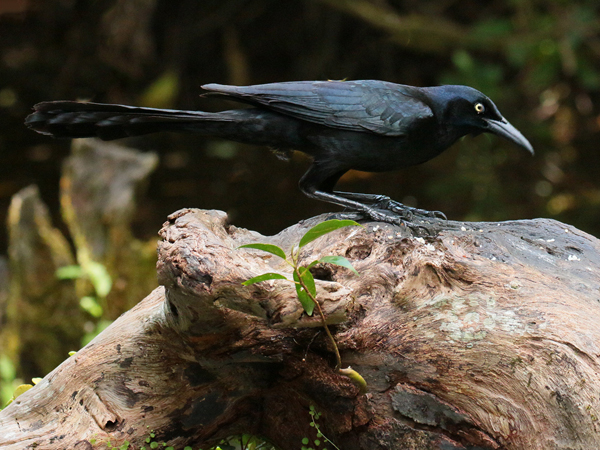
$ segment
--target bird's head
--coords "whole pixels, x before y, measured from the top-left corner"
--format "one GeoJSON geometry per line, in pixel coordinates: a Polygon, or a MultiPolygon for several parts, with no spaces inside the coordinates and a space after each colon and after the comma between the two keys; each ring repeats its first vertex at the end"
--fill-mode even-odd
{"type": "Polygon", "coordinates": [[[462,135],[470,134],[475,135],[485,132],[492,133],[505,138],[533,154],[533,148],[527,139],[512,125],[503,117],[494,103],[486,96],[477,90],[467,86],[451,85],[427,88],[429,97],[432,101],[430,105],[436,114],[441,116],[443,121],[462,135]]]}

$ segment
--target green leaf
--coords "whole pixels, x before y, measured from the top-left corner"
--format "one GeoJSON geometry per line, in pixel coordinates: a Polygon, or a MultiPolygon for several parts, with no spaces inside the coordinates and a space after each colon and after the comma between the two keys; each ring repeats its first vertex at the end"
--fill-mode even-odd
{"type": "MultiPolygon", "coordinates": [[[[296,283],[296,293],[305,312],[311,317],[315,308],[315,304],[300,284],[300,280],[296,271],[294,271],[294,280],[296,283]]],[[[309,270],[302,266],[299,271],[302,272],[303,268],[305,272],[301,274],[302,280],[308,289],[311,289],[311,280],[312,282],[312,289],[316,291],[315,286],[315,281],[312,275],[309,270]]]]}
{"type": "Polygon", "coordinates": [[[299,270],[300,276],[305,285],[308,290],[309,293],[314,297],[316,297],[316,288],[314,278],[312,274],[308,269],[304,267],[300,267],[299,270]]]}
{"type": "Polygon", "coordinates": [[[475,65],[475,63],[471,55],[466,51],[461,49],[453,53],[451,57],[454,64],[460,71],[465,72],[471,72],[475,65]]]}
{"type": "Polygon", "coordinates": [[[271,244],[266,244],[257,243],[253,244],[248,244],[237,247],[240,248],[251,248],[261,250],[270,253],[279,257],[285,260],[286,258],[285,252],[279,247],[271,244]]]}
{"type": "Polygon", "coordinates": [[[94,297],[89,296],[85,296],[80,299],[80,307],[94,317],[98,318],[102,316],[103,312],[103,308],[101,306],[94,297]]]}
{"type": "Polygon", "coordinates": [[[112,285],[112,279],[105,266],[99,263],[92,261],[90,261],[86,268],[87,273],[93,286],[95,290],[97,295],[102,298],[107,296],[111,289],[112,285]]]}
{"type": "Polygon", "coordinates": [[[83,269],[78,265],[69,265],[58,268],[55,273],[55,274],[58,279],[78,279],[83,277],[83,269]]]}
{"type": "Polygon", "coordinates": [[[178,74],[172,70],[167,70],[152,83],[139,98],[139,103],[143,106],[158,108],[172,108],[179,91],[180,86],[178,74]]]}
{"type": "Polygon", "coordinates": [[[348,226],[362,226],[356,222],[352,220],[343,220],[333,219],[318,224],[307,231],[301,239],[299,245],[299,249],[316,239],[337,229],[348,226]]]}
{"type": "Polygon", "coordinates": [[[324,256],[317,261],[323,263],[328,263],[336,265],[347,268],[353,272],[357,275],[359,274],[349,261],[345,257],[339,256],[324,256]]]}
{"type": "Polygon", "coordinates": [[[320,260],[316,260],[312,261],[308,266],[305,267],[308,269],[309,269],[313,267],[321,262],[320,260]]]}
{"type": "Polygon", "coordinates": [[[15,390],[13,394],[14,399],[15,399],[33,387],[33,385],[29,384],[20,384],[15,390]]]}
{"type": "Polygon", "coordinates": [[[286,280],[288,279],[284,276],[276,273],[266,273],[252,278],[241,283],[245,286],[251,285],[257,283],[268,280],[275,279],[282,279],[286,280]]]}
{"type": "Polygon", "coordinates": [[[11,382],[15,379],[16,375],[16,369],[14,364],[11,359],[6,356],[3,353],[0,357],[0,380],[6,382],[11,382]]]}

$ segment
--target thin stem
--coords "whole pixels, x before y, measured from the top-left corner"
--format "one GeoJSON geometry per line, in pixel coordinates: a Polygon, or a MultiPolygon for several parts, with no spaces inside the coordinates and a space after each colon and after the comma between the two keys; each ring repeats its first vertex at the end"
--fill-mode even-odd
{"type": "Polygon", "coordinates": [[[334,349],[336,357],[336,362],[335,371],[339,370],[341,366],[341,358],[337,344],[327,325],[325,316],[320,305],[314,296],[310,292],[304,282],[298,270],[297,265],[294,269],[300,284],[306,293],[309,297],[314,303],[321,318],[322,324],[325,330],[334,349]]]}
{"type": "Polygon", "coordinates": [[[298,247],[293,247],[292,248],[290,252],[290,253],[292,261],[292,266],[295,270],[297,268],[300,250],[298,247]],[[297,250],[296,254],[294,254],[294,249],[296,248],[297,250]]]}
{"type": "Polygon", "coordinates": [[[321,432],[320,428],[316,422],[315,423],[315,427],[319,433],[320,433],[324,440],[328,442],[336,448],[334,449],[340,450],[336,445],[321,432]]]}

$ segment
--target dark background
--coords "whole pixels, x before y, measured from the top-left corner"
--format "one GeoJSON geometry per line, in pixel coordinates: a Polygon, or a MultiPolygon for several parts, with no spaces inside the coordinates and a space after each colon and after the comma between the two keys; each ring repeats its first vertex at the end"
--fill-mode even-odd
{"type": "MultiPolygon", "coordinates": [[[[350,79],[379,79],[411,85],[468,84],[491,96],[505,116],[529,138],[537,152],[534,158],[498,137],[466,137],[446,153],[423,166],[388,174],[349,173],[338,186],[341,190],[380,193],[418,207],[445,212],[450,219],[488,221],[541,217],[551,217],[574,225],[596,236],[600,235],[600,163],[599,140],[600,42],[598,1],[368,0],[0,0],[0,219],[4,224],[11,195],[29,184],[37,183],[59,226],[58,200],[60,164],[69,151],[69,143],[35,134],[22,125],[33,104],[44,100],[77,99],[171,108],[217,110],[231,105],[198,97],[203,83],[248,84],[295,80],[350,79]]],[[[277,159],[266,149],[184,135],[162,134],[122,141],[126,145],[159,152],[161,161],[136,214],[135,233],[142,238],[154,236],[169,213],[184,207],[215,208],[229,212],[233,224],[270,234],[303,219],[335,208],[302,196],[296,185],[308,162],[298,153],[289,164],[277,159]]],[[[6,253],[6,232],[0,230],[0,255],[6,253]]]]}

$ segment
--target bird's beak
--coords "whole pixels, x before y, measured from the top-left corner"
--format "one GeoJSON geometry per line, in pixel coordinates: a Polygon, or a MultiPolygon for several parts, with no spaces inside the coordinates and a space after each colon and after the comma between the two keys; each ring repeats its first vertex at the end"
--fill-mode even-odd
{"type": "Polygon", "coordinates": [[[488,126],[487,131],[502,137],[512,142],[528,151],[533,155],[534,151],[530,143],[514,126],[509,123],[506,119],[502,118],[501,120],[484,119],[488,126]]]}

